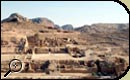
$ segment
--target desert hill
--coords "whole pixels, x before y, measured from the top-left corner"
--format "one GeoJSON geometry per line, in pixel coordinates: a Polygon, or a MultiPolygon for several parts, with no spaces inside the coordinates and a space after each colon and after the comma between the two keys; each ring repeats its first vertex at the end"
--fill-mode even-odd
{"type": "Polygon", "coordinates": [[[117,23],[119,24],[115,23],[116,24],[112,23],[114,24],[110,23],[97,23],[99,24],[86,25],[79,27],[75,29],[77,31],[90,33],[94,33],[107,32],[109,33],[117,31],[121,31],[129,29],[129,24],[128,23],[124,24],[121,24],[117,23]]]}

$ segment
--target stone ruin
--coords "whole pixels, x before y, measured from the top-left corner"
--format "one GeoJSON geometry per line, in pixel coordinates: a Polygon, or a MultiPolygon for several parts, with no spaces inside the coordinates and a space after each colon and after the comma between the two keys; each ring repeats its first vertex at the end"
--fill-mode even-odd
{"type": "Polygon", "coordinates": [[[68,53],[72,56],[75,57],[84,57],[85,55],[85,51],[80,49],[76,47],[71,48],[73,47],[68,47],[66,48],[68,53]]]}
{"type": "MultiPolygon", "coordinates": [[[[15,52],[18,54],[28,54],[32,55],[43,54],[47,54],[51,52],[53,54],[66,54],[71,56],[71,60],[67,60],[68,59],[65,55],[66,59],[66,60],[46,60],[32,60],[32,57],[28,58],[27,58],[23,61],[23,65],[22,72],[24,72],[29,73],[27,72],[33,73],[37,73],[42,72],[47,74],[56,73],[88,73],[93,75],[104,76],[117,76],[121,75],[128,65],[124,59],[122,58],[115,58],[115,61],[111,62],[104,59],[107,57],[103,54],[96,54],[98,57],[102,59],[103,60],[89,60],[81,59],[80,61],[80,58],[84,58],[86,56],[85,49],[82,49],[79,47],[76,46],[81,44],[80,43],[77,39],[70,37],[66,36],[60,37],[53,36],[53,37],[36,34],[31,36],[26,36],[26,40],[25,38],[22,38],[18,40],[16,38],[12,38],[10,42],[14,43],[16,48],[15,48],[14,52],[15,52]],[[72,44],[72,46],[67,46],[67,44],[72,44]]],[[[1,71],[4,72],[5,72],[8,70],[6,62],[4,63],[3,61],[1,71]],[[5,66],[7,67],[2,67],[5,66]]],[[[9,43],[8,39],[7,41],[3,39],[1,41],[1,45],[4,46],[5,46],[9,44],[9,43]]],[[[102,49],[97,49],[97,51],[99,51],[102,49]]],[[[105,48],[102,50],[105,51],[105,48]]]]}
{"type": "Polygon", "coordinates": [[[126,63],[124,59],[120,58],[119,57],[115,63],[111,62],[96,60],[97,61],[92,60],[88,61],[78,60],[58,60],[60,61],[56,60],[50,60],[38,61],[34,61],[34,60],[30,62],[24,62],[24,67],[22,71],[23,72],[34,72],[36,73],[41,72],[45,72],[46,74],[57,73],[57,72],[64,73],[91,73],[95,74],[99,76],[109,76],[107,75],[116,76],[120,76],[125,69],[126,65],[125,63],[126,63]]]}

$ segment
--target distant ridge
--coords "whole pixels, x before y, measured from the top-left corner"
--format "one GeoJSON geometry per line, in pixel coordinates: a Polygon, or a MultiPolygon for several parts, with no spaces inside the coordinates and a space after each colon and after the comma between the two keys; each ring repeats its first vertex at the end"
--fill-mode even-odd
{"type": "Polygon", "coordinates": [[[99,32],[98,33],[104,32],[108,32],[123,31],[128,31],[129,27],[129,23],[124,24],[126,23],[98,23],[90,25],[86,25],[88,24],[78,27],[79,28],[74,28],[73,25],[69,24],[67,24],[60,26],[57,24],[56,24],[51,20],[47,18],[43,17],[39,17],[31,19],[29,19],[23,16],[18,13],[14,13],[12,14],[7,18],[2,20],[1,23],[11,23],[9,22],[16,23],[24,23],[23,26],[24,24],[26,28],[26,24],[30,25],[31,24],[31,25],[35,24],[33,25],[37,24],[37,26],[41,26],[54,27],[58,29],[69,30],[73,30],[86,33],[95,33],[99,32]],[[29,22],[30,24],[28,24],[29,22]]]}

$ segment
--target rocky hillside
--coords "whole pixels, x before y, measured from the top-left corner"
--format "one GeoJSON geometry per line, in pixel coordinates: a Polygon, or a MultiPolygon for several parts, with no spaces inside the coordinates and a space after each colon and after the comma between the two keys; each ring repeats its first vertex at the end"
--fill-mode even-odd
{"type": "Polygon", "coordinates": [[[110,39],[115,40],[115,42],[121,41],[122,39],[122,42],[119,42],[119,44],[123,42],[124,41],[129,41],[129,24],[110,24],[106,23],[106,24],[101,23],[99,24],[85,25],[81,27],[74,29],[77,31],[81,32],[82,36],[83,34],[86,39],[87,36],[91,36],[92,40],[93,41],[97,39],[98,38],[102,40],[105,39],[105,40],[109,40],[110,39]],[[104,36],[105,36],[105,38],[101,38],[104,36]]]}
{"type": "Polygon", "coordinates": [[[24,17],[21,15],[17,13],[14,13],[12,14],[7,18],[3,20],[2,19],[2,23],[9,22],[25,22],[30,20],[28,19],[25,17],[24,17]]]}
{"type": "Polygon", "coordinates": [[[85,25],[75,29],[77,31],[88,33],[95,33],[108,32],[109,33],[117,31],[122,31],[130,29],[129,28],[129,24],[111,24],[105,23],[107,24],[103,23],[99,23],[99,24],[85,25]]]}
{"type": "Polygon", "coordinates": [[[54,27],[54,23],[50,20],[46,18],[38,17],[40,18],[35,18],[31,19],[32,21],[33,22],[37,24],[44,25],[50,27],[54,27]]]}
{"type": "Polygon", "coordinates": [[[54,23],[50,20],[46,18],[39,17],[37,18],[29,19],[17,13],[14,13],[12,14],[7,18],[3,20],[2,19],[2,23],[12,22],[19,23],[29,23],[34,24],[43,25],[49,27],[54,27],[54,23]]]}

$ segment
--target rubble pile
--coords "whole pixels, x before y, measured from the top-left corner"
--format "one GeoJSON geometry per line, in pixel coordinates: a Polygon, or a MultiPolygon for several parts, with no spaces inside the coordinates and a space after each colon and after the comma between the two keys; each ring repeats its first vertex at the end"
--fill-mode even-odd
{"type": "Polygon", "coordinates": [[[85,54],[84,50],[80,50],[80,49],[76,47],[70,48],[72,47],[67,47],[67,51],[71,56],[76,57],[84,57],[85,55],[85,54]]]}

